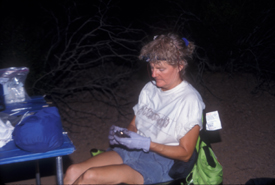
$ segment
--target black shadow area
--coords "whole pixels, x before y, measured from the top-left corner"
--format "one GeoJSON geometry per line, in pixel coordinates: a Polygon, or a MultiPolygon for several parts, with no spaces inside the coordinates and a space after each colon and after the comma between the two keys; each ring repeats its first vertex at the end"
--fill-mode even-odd
{"type": "MultiPolygon", "coordinates": [[[[19,181],[27,180],[36,178],[36,166],[37,164],[35,159],[34,161],[30,161],[14,163],[10,164],[0,165],[0,185],[4,185],[5,183],[9,183],[19,181]]],[[[37,162],[39,162],[39,167],[40,177],[42,177],[56,175],[56,158],[54,157],[52,158],[41,159],[37,162]]],[[[65,173],[65,171],[72,162],[69,156],[62,156],[63,166],[63,170],[65,173]]]]}

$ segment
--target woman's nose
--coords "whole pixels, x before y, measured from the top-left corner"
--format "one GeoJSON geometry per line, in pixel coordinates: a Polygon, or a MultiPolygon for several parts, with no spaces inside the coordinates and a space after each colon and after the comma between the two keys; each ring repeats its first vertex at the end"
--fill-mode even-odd
{"type": "Polygon", "coordinates": [[[152,69],[151,71],[153,79],[155,76],[156,78],[156,70],[152,69]]]}

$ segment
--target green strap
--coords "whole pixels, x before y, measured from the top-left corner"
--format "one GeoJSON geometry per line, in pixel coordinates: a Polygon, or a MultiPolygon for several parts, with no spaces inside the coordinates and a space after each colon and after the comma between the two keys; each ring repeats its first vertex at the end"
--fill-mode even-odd
{"type": "Polygon", "coordinates": [[[103,150],[95,149],[91,149],[90,152],[91,155],[94,156],[98,155],[99,154],[105,152],[103,150]]]}
{"type": "MultiPolygon", "coordinates": [[[[198,136],[197,143],[196,144],[196,148],[198,154],[199,152],[201,142],[201,140],[200,136],[198,136]]],[[[203,114],[202,116],[202,125],[203,123],[203,114]]]]}
{"type": "Polygon", "coordinates": [[[197,141],[196,145],[196,149],[197,153],[199,152],[201,140],[200,136],[199,135],[197,141]]]}

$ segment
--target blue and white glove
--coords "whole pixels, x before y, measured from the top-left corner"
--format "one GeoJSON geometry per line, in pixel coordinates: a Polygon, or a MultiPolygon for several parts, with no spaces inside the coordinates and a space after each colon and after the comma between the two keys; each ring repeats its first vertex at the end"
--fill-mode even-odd
{"type": "Polygon", "coordinates": [[[120,137],[116,135],[114,135],[115,140],[120,144],[125,146],[130,149],[141,149],[145,152],[148,152],[150,148],[150,145],[151,141],[149,137],[144,137],[134,132],[127,130],[122,131],[127,135],[131,137],[130,138],[124,137],[120,137]]]}
{"type": "Polygon", "coordinates": [[[113,124],[110,128],[108,137],[110,145],[119,145],[119,144],[115,139],[114,137],[116,132],[119,131],[123,131],[123,132],[128,129],[124,128],[122,128],[114,125],[113,124]]]}

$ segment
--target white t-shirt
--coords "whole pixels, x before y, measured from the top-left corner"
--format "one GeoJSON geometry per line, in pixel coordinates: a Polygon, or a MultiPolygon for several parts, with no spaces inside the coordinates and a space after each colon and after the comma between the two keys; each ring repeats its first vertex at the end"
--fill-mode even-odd
{"type": "Polygon", "coordinates": [[[146,137],[150,137],[152,142],[168,145],[178,145],[181,138],[196,125],[199,125],[202,130],[202,113],[205,106],[200,95],[197,91],[192,85],[185,81],[184,81],[172,89],[165,91],[163,91],[150,82],[145,85],[142,90],[139,96],[139,100],[137,104],[133,107],[136,117],[135,122],[138,134],[146,137]]]}

